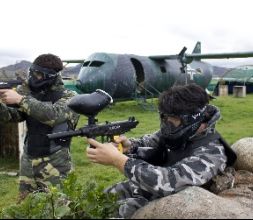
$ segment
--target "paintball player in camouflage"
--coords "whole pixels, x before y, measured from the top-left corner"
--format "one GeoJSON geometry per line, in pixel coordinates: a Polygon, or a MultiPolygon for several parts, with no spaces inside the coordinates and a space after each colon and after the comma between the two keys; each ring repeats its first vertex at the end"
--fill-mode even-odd
{"type": "Polygon", "coordinates": [[[102,144],[93,139],[88,139],[89,144],[96,148],[87,148],[87,156],[92,162],[114,166],[120,170],[128,179],[127,181],[118,183],[105,191],[119,194],[119,217],[127,218],[131,217],[136,210],[145,205],[150,201],[176,193],[184,189],[189,186],[203,186],[210,182],[213,177],[222,172],[226,167],[233,163],[234,157],[233,153],[215,129],[215,123],[220,117],[220,112],[217,107],[208,104],[209,100],[208,94],[200,87],[194,84],[183,86],[175,86],[162,93],[159,99],[160,130],[152,134],[144,136],[138,139],[128,139],[124,136],[120,136],[116,143],[122,143],[124,148],[124,154],[121,154],[116,148],[114,143],[108,143],[102,144]]]}
{"type": "Polygon", "coordinates": [[[77,93],[65,89],[62,81],[61,72],[63,65],[61,60],[58,56],[51,54],[42,54],[35,59],[29,70],[29,76],[27,81],[15,91],[13,90],[0,90],[0,123],[13,122],[19,122],[26,121],[27,129],[27,133],[24,145],[24,151],[21,158],[20,167],[20,184],[19,188],[21,201],[28,193],[40,190],[45,190],[49,184],[58,185],[61,179],[66,177],[72,168],[71,158],[69,150],[71,139],[61,139],[54,141],[49,141],[46,135],[51,133],[70,130],[75,128],[79,118],[79,116],[67,107],[67,102],[77,93]]]}

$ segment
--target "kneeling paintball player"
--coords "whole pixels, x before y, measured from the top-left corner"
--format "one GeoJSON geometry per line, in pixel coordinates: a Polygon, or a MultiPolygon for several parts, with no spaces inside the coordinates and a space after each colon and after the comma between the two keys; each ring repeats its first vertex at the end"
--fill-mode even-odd
{"type": "Polygon", "coordinates": [[[183,86],[175,86],[162,93],[159,98],[160,130],[152,134],[144,136],[138,139],[128,139],[123,136],[119,137],[117,143],[121,143],[124,148],[124,154],[120,153],[115,146],[115,143],[100,143],[93,139],[88,139],[88,143],[96,148],[87,147],[87,156],[92,162],[107,165],[111,165],[119,169],[129,180],[119,183],[107,189],[106,192],[119,193],[119,212],[117,217],[130,218],[136,210],[145,205],[150,201],[176,193],[184,189],[189,186],[203,186],[209,182],[215,176],[224,171],[225,168],[233,164],[236,158],[233,152],[215,129],[215,123],[220,119],[220,112],[218,108],[209,104],[209,96],[202,88],[194,84],[183,86]]]}

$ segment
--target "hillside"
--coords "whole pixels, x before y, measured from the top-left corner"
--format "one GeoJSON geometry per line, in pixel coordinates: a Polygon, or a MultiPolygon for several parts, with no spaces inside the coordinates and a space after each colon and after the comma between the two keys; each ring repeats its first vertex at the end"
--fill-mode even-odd
{"type": "Polygon", "coordinates": [[[31,64],[31,62],[27,61],[22,61],[20,62],[15,64],[0,68],[0,79],[2,79],[4,80],[16,78],[17,73],[27,73],[28,70],[31,64]]]}
{"type": "MultiPolygon", "coordinates": [[[[29,68],[31,64],[31,62],[23,60],[23,61],[20,62],[15,64],[0,68],[0,79],[5,80],[16,78],[16,75],[22,73],[27,74],[29,68]]],[[[77,78],[79,72],[82,64],[79,64],[74,66],[68,67],[64,67],[66,68],[62,71],[62,75],[68,77],[77,78]]]]}
{"type": "Polygon", "coordinates": [[[229,68],[217,66],[213,66],[213,77],[220,77],[224,75],[225,73],[232,69],[233,68],[229,68]]]}

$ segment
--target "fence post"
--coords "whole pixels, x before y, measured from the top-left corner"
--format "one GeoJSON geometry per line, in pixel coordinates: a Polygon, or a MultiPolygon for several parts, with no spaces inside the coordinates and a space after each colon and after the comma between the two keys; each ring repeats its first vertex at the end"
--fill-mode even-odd
{"type": "Polygon", "coordinates": [[[236,97],[246,97],[246,86],[234,86],[233,89],[233,95],[236,97]]]}
{"type": "Polygon", "coordinates": [[[220,84],[219,87],[219,94],[218,92],[219,96],[228,96],[228,87],[229,86],[220,84]]]}
{"type": "Polygon", "coordinates": [[[18,159],[21,155],[23,147],[24,140],[26,132],[26,128],[25,123],[8,123],[6,124],[1,124],[0,129],[0,158],[7,158],[9,157],[18,159]]]}

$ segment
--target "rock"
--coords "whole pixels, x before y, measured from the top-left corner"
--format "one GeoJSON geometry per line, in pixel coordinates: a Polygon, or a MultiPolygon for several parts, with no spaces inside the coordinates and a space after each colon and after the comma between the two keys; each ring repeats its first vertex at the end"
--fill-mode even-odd
{"type": "Polygon", "coordinates": [[[247,170],[251,172],[253,172],[253,138],[243,138],[234,143],[231,147],[234,150],[238,157],[236,162],[234,166],[237,170],[247,170]]]}
{"type": "MultiPolygon", "coordinates": [[[[246,197],[242,196],[237,197],[236,193],[229,191],[223,195],[226,197],[219,196],[212,193],[200,187],[196,187],[192,186],[194,187],[189,187],[173,195],[162,198],[151,202],[147,205],[143,207],[136,211],[132,218],[135,219],[244,219],[253,219],[253,199],[250,195],[246,193],[246,197]]],[[[248,191],[251,191],[251,188],[247,188],[248,191]]],[[[253,190],[252,193],[253,196],[253,190]]]]}
{"type": "Polygon", "coordinates": [[[234,177],[233,184],[230,189],[227,189],[219,193],[218,195],[224,197],[234,199],[239,202],[244,204],[247,205],[247,199],[249,199],[253,200],[253,173],[245,170],[239,170],[234,173],[234,177]],[[246,197],[246,203],[244,200],[246,197]]]}

